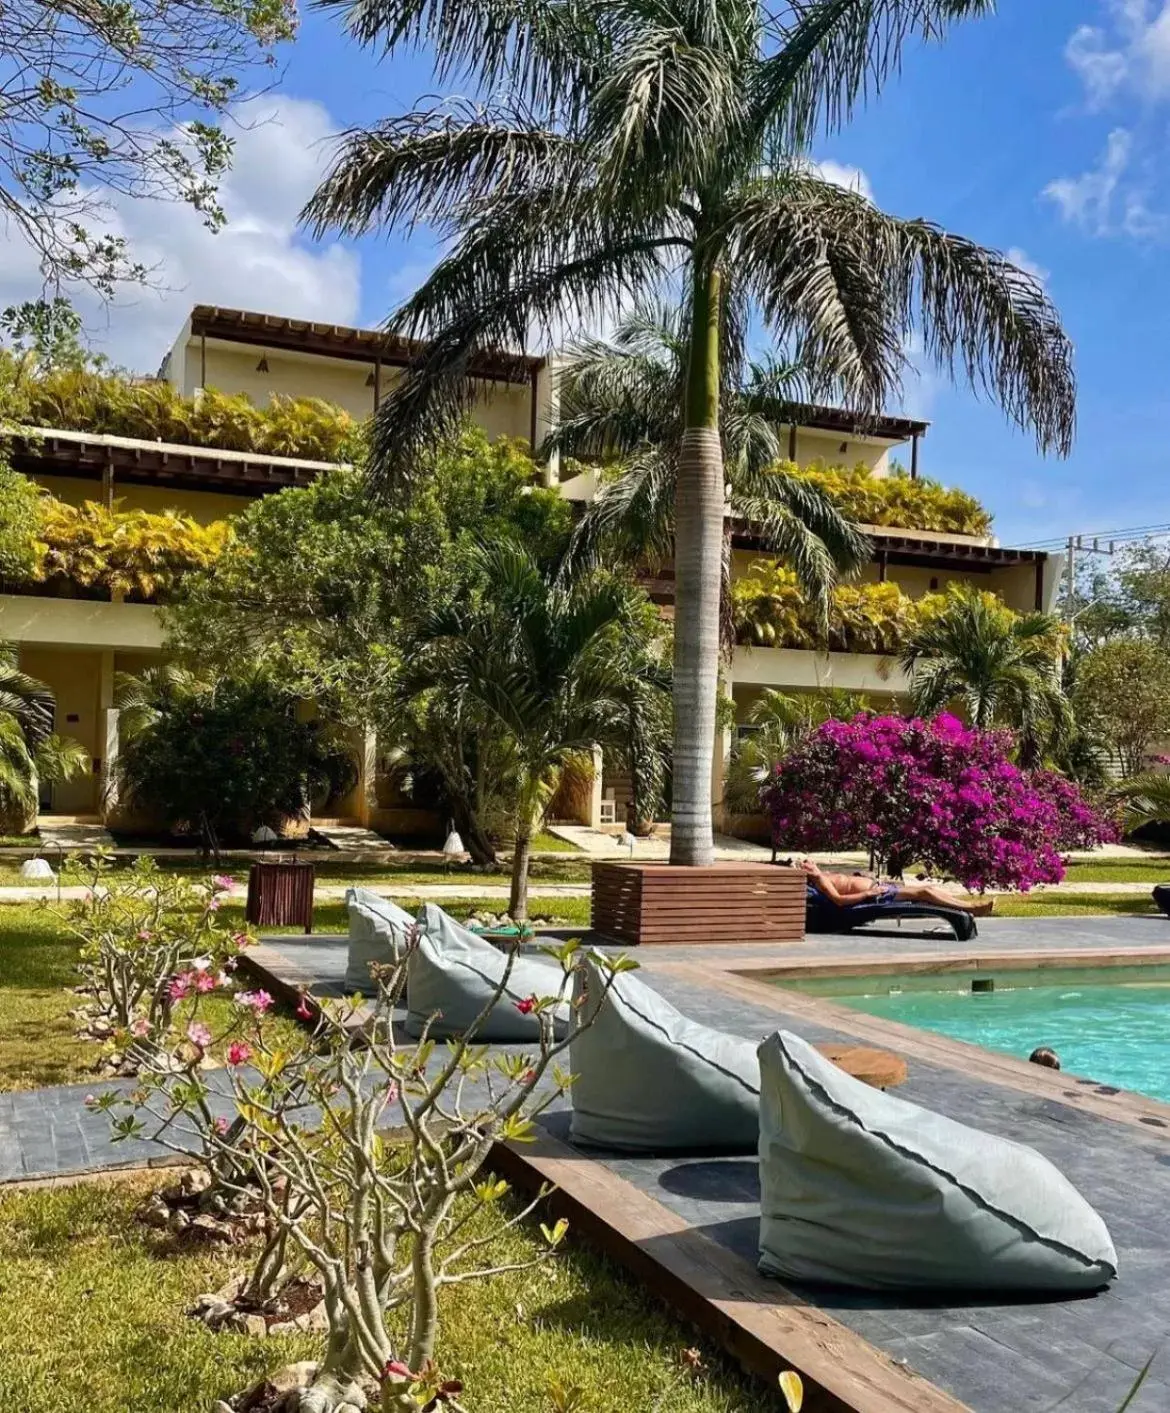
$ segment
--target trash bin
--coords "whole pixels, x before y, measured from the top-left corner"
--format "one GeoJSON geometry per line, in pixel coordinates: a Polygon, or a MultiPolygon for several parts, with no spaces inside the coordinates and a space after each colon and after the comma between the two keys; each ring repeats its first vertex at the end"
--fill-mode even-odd
{"type": "Polygon", "coordinates": [[[315,865],[307,861],[265,861],[252,864],[249,871],[246,917],[247,922],[257,927],[300,925],[306,934],[312,933],[315,865]]]}

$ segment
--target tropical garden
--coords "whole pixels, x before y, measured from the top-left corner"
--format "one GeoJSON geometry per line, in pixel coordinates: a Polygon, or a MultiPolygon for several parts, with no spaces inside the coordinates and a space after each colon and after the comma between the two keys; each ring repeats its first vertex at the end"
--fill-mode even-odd
{"type": "MultiPolygon", "coordinates": [[[[633,824],[670,814],[672,863],[704,867],[714,858],[710,793],[721,665],[736,642],[868,651],[900,659],[912,686],[905,713],[843,696],[760,697],[734,769],[746,804],[765,809],[780,846],[866,850],[891,873],[917,865],[980,890],[1056,881],[1070,852],[1115,836],[1103,766],[1114,751],[1130,774],[1129,809],[1158,817],[1150,755],[1170,721],[1158,696],[1161,598],[1142,568],[1118,586],[1095,632],[962,590],[916,599],[854,580],[870,554],[865,525],[986,534],[989,519],[969,498],[934,485],[786,462],[782,429],[803,399],[831,400],[872,415],[897,398],[912,333],[938,365],[986,393],[1045,451],[1068,451],[1076,401],[1069,343],[1042,284],[1002,255],[821,180],[806,160],[812,133],[840,125],[897,70],[904,45],[985,10],[983,0],[812,4],[780,23],[750,0],[518,7],[502,0],[394,0],[339,10],[352,38],[379,51],[425,43],[439,74],[491,99],[421,107],[350,135],[305,215],[310,230],[357,234],[432,225],[447,253],[390,326],[426,346],[363,431],[321,404],[252,404],[206,392],[198,403],[35,348],[6,365],[5,424],[19,440],[56,427],[330,462],[313,484],[259,500],[226,526],[53,500],[7,469],[0,494],[0,551],[9,580],[164,601],[169,665],[119,681],[118,805],[185,829],[211,854],[262,826],[284,830],[353,784],[352,733],[374,730],[403,797],[440,798],[477,868],[495,871],[507,851],[510,915],[526,917],[534,839],[557,791],[589,774],[597,745],[630,776],[633,824]],[[491,442],[469,427],[468,363],[565,325],[612,325],[571,347],[560,421],[543,449],[491,442]],[[536,455],[596,465],[602,489],[579,519],[543,479],[536,455]],[[647,569],[674,566],[673,616],[662,615],[642,587],[647,569]],[[765,547],[746,575],[731,574],[736,520],[765,547]],[[784,356],[753,360],[759,332],[784,356]]],[[[190,1408],[336,1413],[360,1410],[672,1408],[690,1413],[801,1406],[799,1380],[768,1390],[733,1373],[489,1168],[493,1143],[530,1139],[534,1117],[571,1084],[553,1019],[582,962],[575,942],[550,949],[560,989],[519,1003],[537,1030],[524,1055],[492,1053],[474,1041],[399,1043],[391,1019],[405,987],[406,956],[380,971],[361,1046],[350,1045],[350,1013],[300,996],[287,1008],[240,978],[252,939],[226,874],[198,880],[145,863],[117,872],[98,859],[75,902],[6,917],[5,986],[30,1003],[0,1042],[0,1086],[28,1088],[103,1068],[136,1082],[95,1088],[88,1106],[126,1147],[149,1137],[183,1162],[182,1178],[21,1194],[0,1206],[3,1281],[24,1315],[0,1331],[0,1393],[13,1408],[190,1408]]],[[[0,795],[27,809],[47,771],[72,769],[44,691],[9,663],[0,680],[0,795]]],[[[270,41],[288,17],[245,15],[245,35],[270,41]]],[[[225,162],[211,129],[199,130],[205,165],[225,162]]],[[[115,246],[91,273],[109,281],[125,253],[115,246]]]]}

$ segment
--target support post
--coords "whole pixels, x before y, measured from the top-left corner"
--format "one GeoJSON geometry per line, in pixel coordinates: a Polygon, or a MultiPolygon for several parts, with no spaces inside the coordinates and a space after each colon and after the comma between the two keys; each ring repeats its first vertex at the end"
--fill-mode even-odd
{"type": "Polygon", "coordinates": [[[104,820],[117,805],[117,764],[119,752],[119,711],[114,705],[114,686],[115,656],[113,651],[103,651],[100,656],[97,748],[102,755],[93,763],[98,784],[97,808],[104,820]]]}
{"type": "Polygon", "coordinates": [[[711,787],[712,816],[715,830],[722,830],[725,824],[724,811],[724,794],[734,735],[733,727],[723,723],[728,714],[725,702],[733,703],[733,689],[730,681],[721,674],[719,681],[719,695],[712,762],[711,787]]]}
{"type": "Polygon", "coordinates": [[[1044,605],[1044,574],[1045,560],[1041,557],[1036,560],[1035,565],[1034,592],[1034,608],[1036,612],[1042,612],[1044,605]]]}
{"type": "Polygon", "coordinates": [[[604,759],[602,748],[595,744],[591,750],[593,772],[590,797],[588,827],[598,831],[601,827],[601,807],[603,796],[604,759]]]}
{"type": "Polygon", "coordinates": [[[910,476],[912,480],[918,479],[919,471],[919,433],[915,432],[912,436],[911,441],[911,461],[910,476]]]}
{"type": "Polygon", "coordinates": [[[354,793],[355,813],[358,823],[363,827],[369,827],[376,804],[377,735],[372,727],[358,728],[356,745],[357,749],[358,778],[354,793]]]}
{"type": "Polygon", "coordinates": [[[200,339],[200,391],[206,387],[206,335],[201,332],[200,339]]]}
{"type": "Polygon", "coordinates": [[[792,462],[796,462],[797,446],[797,424],[791,423],[789,428],[788,445],[788,460],[792,462]]]}
{"type": "Polygon", "coordinates": [[[376,357],[374,364],[374,370],[373,405],[375,413],[378,410],[381,398],[381,376],[382,366],[380,357],[376,357]]]}

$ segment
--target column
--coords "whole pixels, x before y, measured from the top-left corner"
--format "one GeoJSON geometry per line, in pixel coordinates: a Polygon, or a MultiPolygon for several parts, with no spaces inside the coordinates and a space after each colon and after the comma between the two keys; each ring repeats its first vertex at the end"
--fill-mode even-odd
{"type": "Polygon", "coordinates": [[[719,695],[712,765],[711,788],[712,814],[715,828],[718,832],[724,827],[723,802],[726,778],[734,736],[733,723],[734,706],[732,684],[722,673],[719,679],[719,695]]]}
{"type": "Polygon", "coordinates": [[[355,753],[357,761],[358,777],[353,796],[357,823],[368,828],[376,806],[377,735],[373,727],[358,727],[356,731],[355,753]]]}
{"type": "MultiPolygon", "coordinates": [[[[555,355],[550,355],[536,373],[534,379],[533,454],[559,420],[559,407],[558,366],[555,355]]],[[[554,454],[544,466],[544,484],[551,488],[556,487],[560,480],[559,454],[554,454]]]]}
{"type": "Polygon", "coordinates": [[[98,809],[104,819],[115,809],[117,802],[117,764],[119,752],[119,711],[114,705],[115,655],[113,651],[102,651],[100,659],[97,746],[101,753],[98,771],[98,809]]]}

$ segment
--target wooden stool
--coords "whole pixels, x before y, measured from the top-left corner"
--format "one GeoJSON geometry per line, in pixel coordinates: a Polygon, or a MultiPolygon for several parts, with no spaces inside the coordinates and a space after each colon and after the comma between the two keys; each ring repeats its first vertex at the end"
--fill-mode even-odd
{"type": "Polygon", "coordinates": [[[900,1086],[908,1077],[907,1062],[895,1053],[875,1047],[829,1043],[818,1043],[813,1047],[822,1055],[850,1075],[872,1086],[883,1090],[900,1086]]]}
{"type": "Polygon", "coordinates": [[[253,863],[249,871],[248,889],[245,918],[247,922],[259,927],[270,926],[301,925],[307,935],[312,932],[315,876],[314,863],[307,861],[266,861],[253,863]]]}

